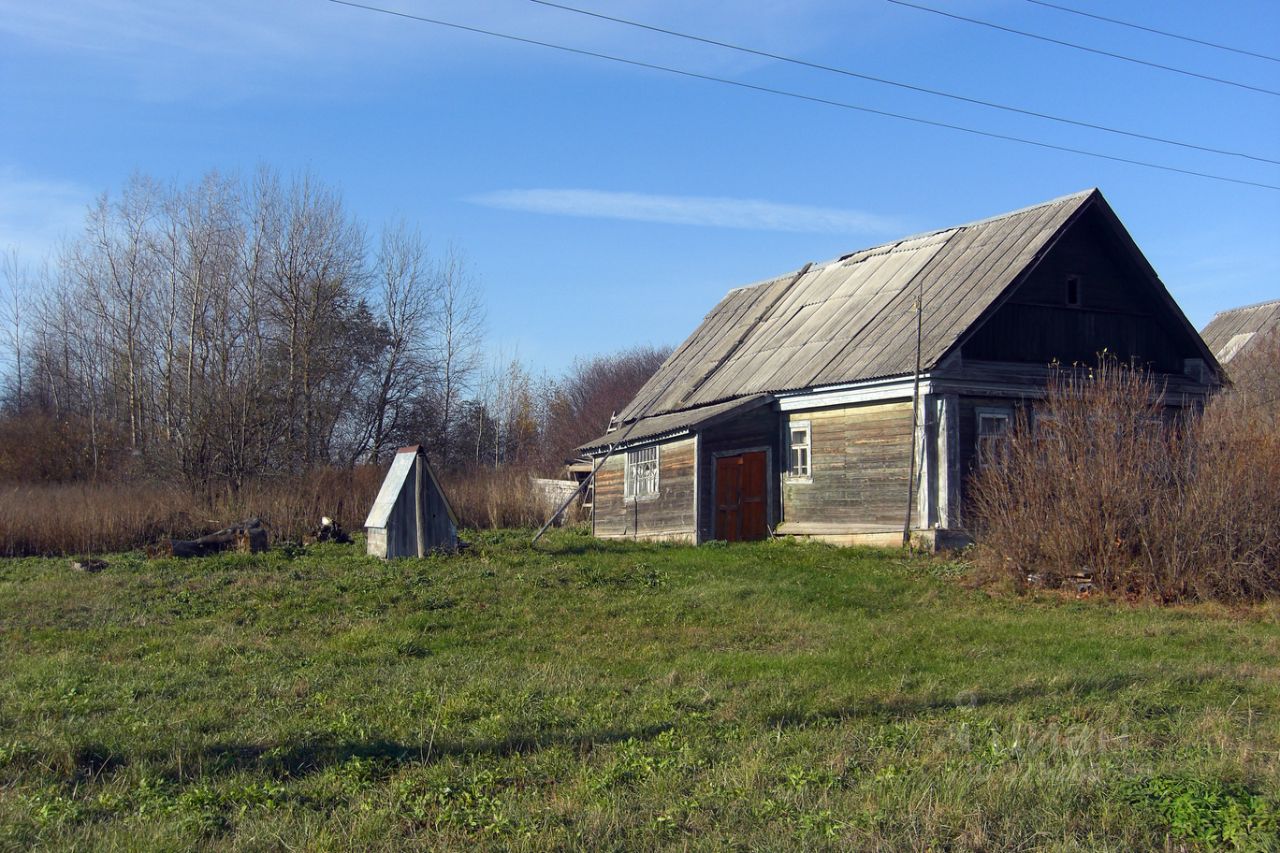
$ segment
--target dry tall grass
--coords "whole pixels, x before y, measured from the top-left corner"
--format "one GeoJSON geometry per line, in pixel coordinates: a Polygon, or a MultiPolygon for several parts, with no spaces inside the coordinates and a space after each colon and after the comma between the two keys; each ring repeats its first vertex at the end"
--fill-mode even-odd
{"type": "MultiPolygon", "coordinates": [[[[190,538],[256,515],[266,523],[274,541],[297,540],[316,527],[322,515],[334,518],[349,531],[360,530],[384,477],[385,467],[364,466],[353,469],[318,469],[300,477],[260,480],[247,485],[238,495],[196,495],[179,486],[148,482],[102,484],[72,483],[0,485],[0,555],[10,556],[97,553],[139,548],[163,538],[190,538]]],[[[462,528],[529,527],[543,524],[552,509],[532,486],[528,471],[516,469],[479,469],[443,475],[442,484],[462,528]]],[[[571,508],[567,521],[578,519],[571,508]]]]}
{"type": "MultiPolygon", "coordinates": [[[[555,508],[547,506],[543,497],[534,489],[529,471],[515,467],[495,469],[474,469],[445,476],[442,484],[461,527],[478,529],[540,526],[555,508]]],[[[572,521],[577,516],[567,513],[572,521]]]]}
{"type": "Polygon", "coordinates": [[[136,549],[163,538],[190,538],[255,515],[265,521],[275,540],[297,539],[316,526],[323,514],[335,518],[347,529],[359,529],[384,475],[382,469],[370,466],[353,469],[319,469],[301,477],[255,482],[234,496],[198,496],[178,486],[155,483],[76,483],[0,486],[0,554],[8,556],[93,553],[136,549]]]}
{"type": "Polygon", "coordinates": [[[132,549],[164,537],[187,538],[216,528],[206,522],[208,513],[191,494],[179,488],[153,484],[118,484],[62,483],[56,484],[0,486],[0,554],[7,556],[82,554],[132,549]]]}
{"type": "Polygon", "coordinates": [[[1101,590],[1169,602],[1191,600],[1253,600],[1280,593],[1280,438],[1280,422],[1274,407],[1262,407],[1251,392],[1226,393],[1211,401],[1203,415],[1189,414],[1173,422],[1162,416],[1161,391],[1146,372],[1104,360],[1096,369],[1061,371],[1050,384],[1044,405],[1031,418],[1021,417],[996,458],[990,460],[972,482],[979,543],[975,559],[988,575],[1009,577],[1020,586],[1032,572],[1051,585],[1067,575],[1087,571],[1101,590]]]}

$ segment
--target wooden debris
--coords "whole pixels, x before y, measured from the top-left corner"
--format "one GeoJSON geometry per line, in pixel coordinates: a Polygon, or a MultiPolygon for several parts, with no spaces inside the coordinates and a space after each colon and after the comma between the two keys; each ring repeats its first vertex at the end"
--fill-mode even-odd
{"type": "Polygon", "coordinates": [[[198,557],[230,550],[234,550],[241,553],[256,553],[267,550],[268,544],[268,532],[260,519],[253,518],[193,540],[165,540],[147,551],[150,557],[170,556],[179,558],[198,557]]]}
{"type": "Polygon", "coordinates": [[[108,562],[104,560],[95,558],[85,558],[87,559],[72,561],[70,565],[72,569],[88,573],[92,573],[100,571],[108,567],[108,562]]]}
{"type": "Polygon", "coordinates": [[[1025,580],[1028,586],[1050,589],[1065,586],[1072,589],[1079,595],[1088,595],[1096,590],[1092,572],[1081,571],[1064,576],[1060,576],[1051,574],[1045,575],[1035,572],[1026,573],[1025,580]]]}

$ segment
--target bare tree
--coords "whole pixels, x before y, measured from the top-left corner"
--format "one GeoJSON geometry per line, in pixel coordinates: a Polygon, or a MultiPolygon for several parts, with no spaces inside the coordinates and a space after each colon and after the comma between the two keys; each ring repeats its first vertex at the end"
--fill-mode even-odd
{"type": "Polygon", "coordinates": [[[0,278],[5,286],[0,298],[0,323],[4,324],[0,334],[9,351],[10,384],[8,394],[13,411],[21,413],[26,392],[25,375],[29,353],[28,341],[31,335],[30,322],[30,310],[33,299],[33,279],[29,269],[22,263],[16,250],[12,250],[0,258],[0,278]]]}
{"type": "Polygon", "coordinates": [[[146,177],[133,176],[115,203],[104,193],[89,211],[84,240],[72,246],[69,256],[64,261],[84,298],[84,305],[106,330],[103,353],[120,377],[109,404],[124,401],[131,450],[138,453],[145,444],[147,427],[144,403],[149,355],[146,348],[149,337],[148,323],[153,317],[152,297],[155,280],[152,228],[157,209],[158,186],[146,177]]]}
{"type": "Polygon", "coordinates": [[[346,382],[334,381],[350,353],[344,324],[348,312],[356,306],[364,284],[364,230],[346,214],[338,195],[305,174],[284,188],[277,179],[266,181],[263,196],[267,211],[269,273],[265,282],[265,295],[276,343],[285,354],[284,394],[293,468],[305,468],[325,457],[325,440],[340,414],[333,392],[347,389],[346,382]]]}
{"type": "Polygon", "coordinates": [[[452,430],[458,404],[463,395],[469,391],[480,367],[485,318],[484,308],[478,284],[468,270],[465,260],[456,248],[451,247],[437,270],[438,309],[431,318],[431,356],[439,371],[438,410],[438,441],[442,452],[441,463],[449,465],[452,457],[452,430]]]}
{"type": "Polygon", "coordinates": [[[365,434],[368,458],[377,463],[390,443],[399,438],[413,401],[425,393],[430,383],[432,371],[429,362],[427,332],[439,294],[439,284],[432,272],[427,245],[420,233],[402,222],[384,229],[381,238],[376,270],[380,314],[381,348],[371,377],[365,434]]]}
{"type": "Polygon", "coordinates": [[[556,382],[548,394],[546,438],[544,445],[547,466],[564,462],[576,447],[604,433],[613,414],[623,409],[670,354],[670,347],[636,346],[618,353],[577,359],[563,378],[556,382]]]}
{"type": "Polygon", "coordinates": [[[363,226],[345,208],[338,193],[306,174],[287,181],[265,168],[247,181],[211,172],[193,184],[177,187],[136,175],[119,193],[100,197],[87,211],[85,231],[58,256],[39,299],[27,299],[26,270],[10,259],[0,270],[0,379],[13,399],[60,423],[82,425],[95,475],[107,475],[121,457],[138,473],[179,472],[191,487],[237,490],[255,476],[380,457],[393,442],[412,437],[434,444],[443,462],[453,453],[454,423],[475,383],[481,353],[484,313],[477,283],[457,250],[433,260],[422,235],[404,223],[387,228],[373,254],[367,250],[363,226]]]}

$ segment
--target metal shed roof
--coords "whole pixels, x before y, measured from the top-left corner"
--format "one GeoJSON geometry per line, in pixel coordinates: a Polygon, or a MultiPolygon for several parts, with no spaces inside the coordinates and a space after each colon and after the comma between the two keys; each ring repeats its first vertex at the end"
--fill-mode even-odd
{"type": "Polygon", "coordinates": [[[412,472],[414,463],[418,456],[422,455],[427,475],[439,493],[446,512],[453,523],[457,526],[457,519],[432,467],[420,445],[411,445],[399,449],[394,457],[364,524],[365,528],[383,528],[387,526],[392,512],[406,481],[412,472]]]}
{"type": "Polygon", "coordinates": [[[1237,308],[1217,313],[1201,333],[1203,339],[1221,363],[1227,363],[1249,345],[1257,335],[1273,330],[1280,330],[1280,299],[1237,308]]]}
{"type": "Polygon", "coordinates": [[[931,368],[1041,254],[1079,210],[1101,194],[1092,189],[982,221],[904,238],[729,292],[637,394],[620,416],[624,423],[745,395],[792,390],[915,373],[914,301],[919,293],[924,300],[922,367],[931,368]]]}
{"type": "Polygon", "coordinates": [[[616,430],[579,447],[579,451],[589,453],[613,446],[620,447],[640,443],[662,437],[677,435],[710,426],[739,413],[772,402],[771,395],[758,394],[684,411],[663,414],[645,418],[616,430]]]}

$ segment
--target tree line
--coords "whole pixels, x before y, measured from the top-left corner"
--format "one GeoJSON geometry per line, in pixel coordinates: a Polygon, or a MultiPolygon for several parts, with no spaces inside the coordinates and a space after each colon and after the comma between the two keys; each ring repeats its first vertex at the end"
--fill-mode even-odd
{"type": "Polygon", "coordinates": [[[258,477],[299,473],[319,466],[380,463],[402,444],[423,442],[442,468],[517,465],[551,471],[580,443],[596,436],[668,353],[652,346],[577,361],[563,377],[538,376],[517,357],[494,357],[487,352],[484,301],[477,277],[456,247],[433,253],[420,230],[400,221],[375,234],[346,208],[338,191],[308,173],[287,179],[265,167],[246,180],[214,171],[184,186],[137,174],[116,195],[102,194],[87,210],[82,232],[36,268],[10,252],[0,268],[4,344],[0,479],[105,479],[141,475],[180,480],[195,488],[236,490],[258,477]]]}

